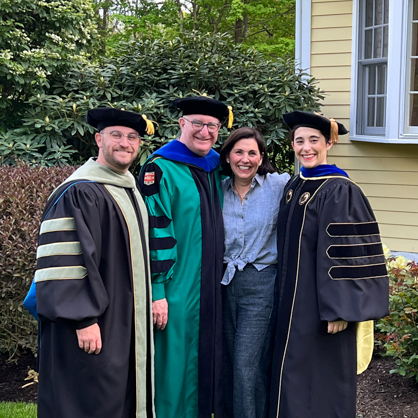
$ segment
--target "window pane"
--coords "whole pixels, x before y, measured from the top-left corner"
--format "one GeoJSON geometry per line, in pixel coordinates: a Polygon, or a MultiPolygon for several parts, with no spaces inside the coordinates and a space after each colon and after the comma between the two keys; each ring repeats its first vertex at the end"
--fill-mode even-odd
{"type": "Polygon", "coordinates": [[[376,58],[380,58],[382,55],[382,27],[381,27],[374,29],[374,50],[373,57],[376,58]]]}
{"type": "Polygon", "coordinates": [[[418,0],[414,0],[413,3],[413,20],[418,20],[418,0]]]}
{"type": "Polygon", "coordinates": [[[368,101],[367,118],[367,126],[372,127],[376,126],[375,125],[375,117],[374,119],[375,113],[375,99],[373,98],[368,98],[367,103],[368,101]]]}
{"type": "Polygon", "coordinates": [[[386,64],[381,64],[377,66],[377,94],[386,94],[386,64]]]}
{"type": "Polygon", "coordinates": [[[388,55],[388,32],[389,28],[386,26],[387,27],[383,27],[383,43],[384,41],[383,48],[383,57],[387,57],[388,55]]]}
{"type": "MultiPolygon", "coordinates": [[[[359,47],[358,88],[358,106],[357,113],[358,133],[361,135],[385,135],[387,88],[387,69],[389,18],[389,0],[359,0],[360,20],[359,47]]],[[[416,1],[418,7],[418,0],[407,0],[411,2],[416,1]]],[[[417,23],[417,33],[418,31],[418,21],[417,23]]]]}
{"type": "Polygon", "coordinates": [[[389,20],[389,0],[385,0],[384,13],[384,23],[387,24],[388,24],[389,20]]]}
{"type": "Polygon", "coordinates": [[[412,59],[411,60],[411,80],[410,91],[414,91],[418,92],[418,59],[416,58],[412,59]]]}
{"type": "Polygon", "coordinates": [[[412,43],[411,54],[413,56],[418,56],[418,23],[413,23],[412,26],[412,34],[411,45],[412,43]]]}
{"type": "Polygon", "coordinates": [[[369,59],[372,58],[372,54],[373,36],[373,30],[366,30],[365,33],[365,46],[364,57],[365,59],[369,59]]]}
{"type": "Polygon", "coordinates": [[[377,99],[376,118],[376,127],[382,127],[384,126],[385,114],[385,98],[383,97],[378,97],[377,99]]]}
{"type": "Polygon", "coordinates": [[[366,0],[366,7],[365,26],[368,27],[369,27],[373,25],[373,0],[366,0]]]}
{"type": "Polygon", "coordinates": [[[367,67],[368,76],[367,80],[368,86],[368,94],[371,95],[375,95],[376,93],[376,65],[371,65],[367,67]]]}
{"type": "Polygon", "coordinates": [[[418,94],[413,94],[411,95],[410,108],[410,118],[409,125],[412,126],[418,126],[418,94]]]}
{"type": "Polygon", "coordinates": [[[383,0],[376,0],[375,3],[375,20],[374,24],[377,25],[381,25],[383,22],[383,4],[384,6],[383,0]]]}

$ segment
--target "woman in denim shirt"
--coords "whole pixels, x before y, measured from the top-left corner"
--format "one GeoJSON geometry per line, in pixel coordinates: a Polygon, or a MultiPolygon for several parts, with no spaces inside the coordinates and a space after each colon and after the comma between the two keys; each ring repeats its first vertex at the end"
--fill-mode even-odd
{"type": "Polygon", "coordinates": [[[270,375],[269,371],[272,353],[272,336],[275,300],[274,293],[277,265],[277,221],[280,201],[286,184],[290,177],[288,174],[279,175],[269,162],[265,143],[259,131],[249,127],[243,127],[233,132],[222,147],[220,158],[223,173],[231,177],[222,182],[224,196],[223,215],[225,231],[225,245],[223,286],[224,390],[224,418],[265,418],[267,414],[270,375]]]}

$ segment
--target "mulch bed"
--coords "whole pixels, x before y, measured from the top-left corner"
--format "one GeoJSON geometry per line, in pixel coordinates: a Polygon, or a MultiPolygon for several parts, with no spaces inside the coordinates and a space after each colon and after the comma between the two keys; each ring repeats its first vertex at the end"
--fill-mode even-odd
{"type": "MultiPolygon", "coordinates": [[[[418,418],[418,386],[415,380],[406,378],[395,374],[390,374],[390,370],[396,367],[393,360],[389,358],[375,357],[367,370],[358,378],[357,418],[418,418]]],[[[24,388],[21,387],[28,382],[24,380],[28,375],[28,371],[34,368],[36,361],[32,356],[22,355],[17,362],[11,361],[4,355],[0,355],[0,401],[13,401],[36,402],[37,396],[37,384],[33,384],[24,388]]]]}
{"type": "Polygon", "coordinates": [[[11,402],[36,402],[37,398],[37,384],[35,383],[23,388],[24,385],[31,382],[33,380],[25,381],[28,376],[29,370],[34,369],[36,364],[36,359],[30,355],[23,355],[11,361],[8,360],[8,356],[1,354],[0,357],[0,401],[11,402]]]}
{"type": "Polygon", "coordinates": [[[396,367],[394,360],[386,357],[376,357],[372,361],[368,369],[358,378],[357,399],[357,418],[418,418],[418,386],[415,379],[410,379],[403,377],[395,373],[390,375],[390,371],[396,367]]]}

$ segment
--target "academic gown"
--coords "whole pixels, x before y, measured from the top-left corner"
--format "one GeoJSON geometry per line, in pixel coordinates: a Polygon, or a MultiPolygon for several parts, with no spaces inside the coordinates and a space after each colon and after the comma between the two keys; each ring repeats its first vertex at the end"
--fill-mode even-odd
{"type": "Polygon", "coordinates": [[[45,209],[41,226],[35,278],[40,322],[38,418],[153,418],[153,365],[151,292],[147,243],[148,223],[146,210],[131,173],[119,174],[91,159],[54,192],[45,209]],[[103,347],[99,354],[88,354],[78,347],[76,330],[94,324],[99,324],[103,347]]]}
{"type": "Polygon", "coordinates": [[[360,189],[343,171],[331,166],[321,166],[318,170],[304,170],[313,177],[300,175],[291,179],[285,189],[278,220],[278,322],[274,350],[270,418],[356,418],[356,322],[377,319],[388,314],[388,279],[378,226],[368,201],[360,189]],[[347,329],[336,334],[327,334],[327,323],[338,320],[348,321],[347,329]]]}
{"type": "Polygon", "coordinates": [[[183,143],[175,140],[163,147],[148,159],[141,171],[139,179],[140,186],[150,217],[150,239],[153,301],[166,298],[168,303],[168,322],[165,329],[155,331],[155,368],[156,390],[155,406],[157,418],[210,418],[213,411],[217,418],[221,418],[221,374],[222,354],[221,285],[223,262],[224,237],[221,204],[221,178],[219,166],[219,154],[212,150],[206,157],[200,157],[191,152],[183,143]]]}

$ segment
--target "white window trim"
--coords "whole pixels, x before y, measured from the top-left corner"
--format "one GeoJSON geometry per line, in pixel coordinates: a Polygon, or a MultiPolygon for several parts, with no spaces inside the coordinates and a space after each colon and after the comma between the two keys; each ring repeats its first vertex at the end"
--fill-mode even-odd
{"type": "MultiPolygon", "coordinates": [[[[411,66],[408,65],[412,50],[412,35],[411,31],[412,29],[411,25],[413,8],[412,3],[411,1],[408,10],[406,25],[407,26],[406,35],[406,51],[407,51],[402,72],[404,74],[406,79],[405,84],[405,89],[402,91],[403,95],[402,99],[405,104],[405,112],[409,117],[410,107],[409,98],[407,93],[410,89],[411,75],[411,66]]],[[[407,126],[407,121],[409,118],[405,117],[402,134],[404,135],[416,137],[418,136],[418,127],[411,127],[407,126]]],[[[406,7],[409,5],[407,3],[406,7]]]]}
{"type": "Polygon", "coordinates": [[[384,136],[361,135],[357,133],[357,125],[356,127],[358,101],[357,92],[358,76],[359,24],[359,0],[353,0],[352,47],[351,78],[350,135],[350,140],[355,141],[383,143],[410,144],[418,144],[418,135],[405,133],[405,111],[408,109],[405,103],[406,97],[407,70],[408,23],[408,0],[389,0],[389,33],[388,66],[387,79],[388,81],[387,90],[386,132],[384,136]],[[394,49],[393,45],[398,45],[400,46],[394,49]]]}
{"type": "MultiPolygon", "coordinates": [[[[310,74],[311,60],[311,23],[312,15],[311,0],[296,0],[295,27],[295,52],[296,68],[301,69],[310,74]]],[[[295,157],[295,173],[299,173],[301,166],[299,160],[295,157]]]]}
{"type": "Polygon", "coordinates": [[[301,0],[296,2],[295,31],[295,51],[296,67],[302,69],[310,74],[311,58],[311,12],[312,14],[311,5],[311,0],[301,0]]]}

